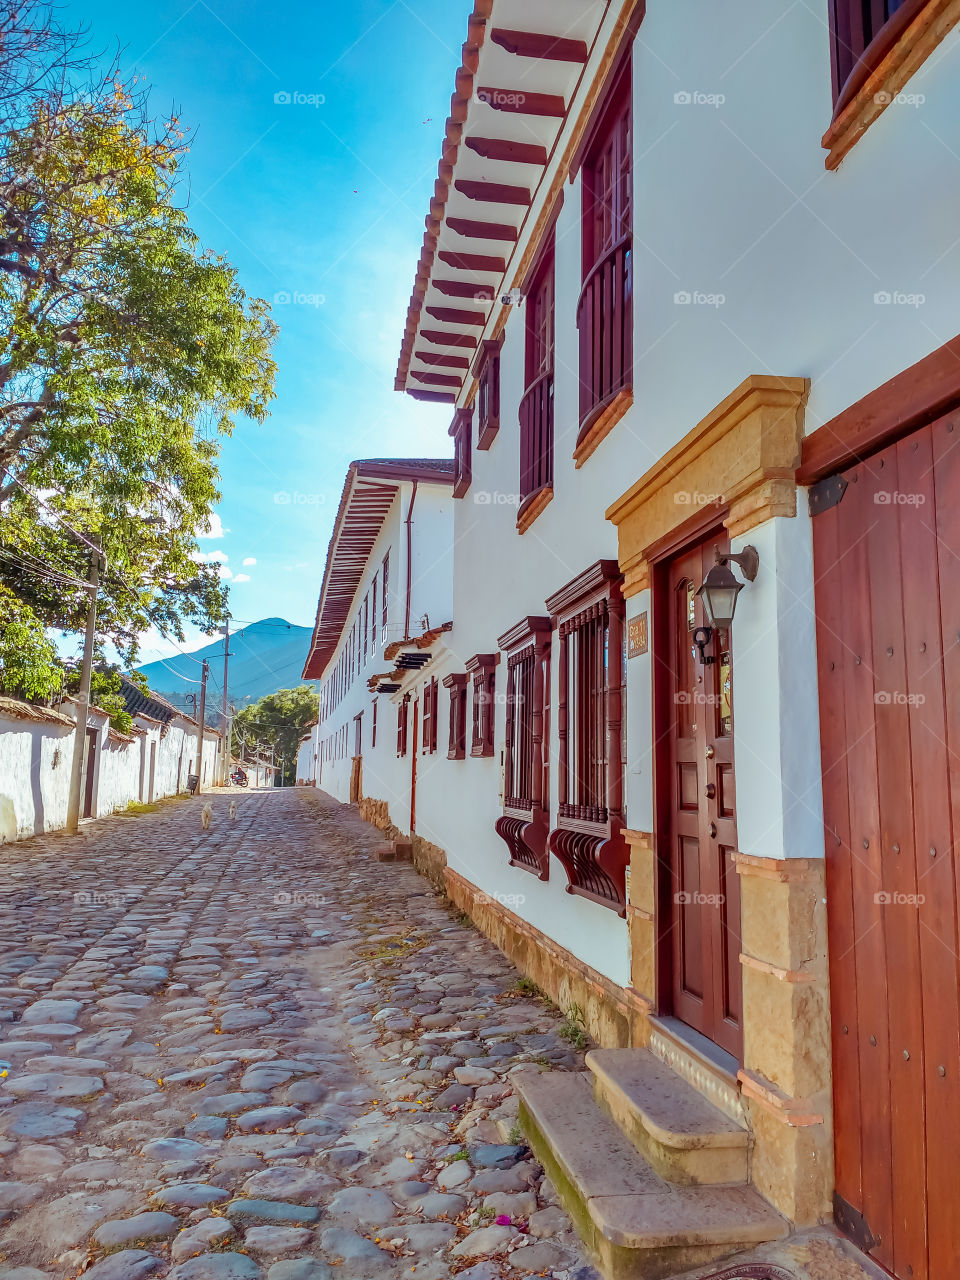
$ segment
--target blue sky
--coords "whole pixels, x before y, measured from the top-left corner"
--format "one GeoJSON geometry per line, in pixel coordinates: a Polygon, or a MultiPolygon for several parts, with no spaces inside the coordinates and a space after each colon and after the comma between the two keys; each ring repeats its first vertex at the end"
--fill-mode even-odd
{"type": "MultiPolygon", "coordinates": [[[[231,613],[241,621],[277,616],[312,625],[328,540],[347,464],[355,456],[450,454],[448,407],[420,404],[393,390],[393,378],[450,98],[470,5],[454,0],[313,0],[150,0],[89,0],[67,5],[64,17],[89,26],[91,47],[121,46],[123,66],[153,84],[153,108],[160,115],[173,106],[194,136],[186,166],[191,222],[204,244],[228,255],[247,293],[278,301],[273,312],[282,329],[275,352],[279,367],[273,414],[264,426],[243,422],[224,445],[221,462],[223,500],[217,510],[223,535],[202,541],[205,553],[226,555],[226,572],[247,577],[231,584],[231,613]]],[[[141,661],[171,652],[157,636],[146,640],[141,661]]],[[[205,640],[191,636],[187,649],[205,640]]]]}

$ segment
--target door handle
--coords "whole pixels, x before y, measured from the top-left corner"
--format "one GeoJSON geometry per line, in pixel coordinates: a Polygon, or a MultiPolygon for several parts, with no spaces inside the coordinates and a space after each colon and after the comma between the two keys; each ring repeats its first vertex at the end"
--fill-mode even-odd
{"type": "Polygon", "coordinates": [[[717,826],[715,822],[711,821],[709,825],[709,834],[712,838],[716,838],[717,834],[717,826]]]}
{"type": "Polygon", "coordinates": [[[705,758],[709,760],[713,759],[715,755],[715,747],[711,744],[706,747],[705,754],[705,758]]]}
{"type": "Polygon", "coordinates": [[[706,784],[704,791],[705,797],[711,800],[716,797],[716,788],[715,784],[711,782],[706,784]]]}

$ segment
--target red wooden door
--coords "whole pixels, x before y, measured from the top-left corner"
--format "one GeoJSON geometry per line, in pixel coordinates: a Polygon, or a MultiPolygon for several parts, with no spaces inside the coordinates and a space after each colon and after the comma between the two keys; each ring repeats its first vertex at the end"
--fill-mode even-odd
{"type": "Polygon", "coordinates": [[[729,635],[714,632],[702,656],[695,642],[696,631],[707,624],[696,592],[714,561],[714,547],[729,545],[722,531],[676,557],[668,567],[665,605],[669,614],[668,687],[664,710],[668,731],[669,767],[668,829],[664,833],[670,853],[670,927],[672,942],[673,1013],[739,1059],[742,1052],[739,882],[732,859],[737,847],[732,723],[732,668],[729,635]]]}
{"type": "Polygon", "coordinates": [[[812,490],[832,1018],[837,1222],[873,1257],[901,1280],[953,1280],[960,1255],[960,1219],[955,1204],[960,1130],[960,1001],[958,997],[957,870],[954,842],[960,821],[960,417],[937,421],[812,490]]]}

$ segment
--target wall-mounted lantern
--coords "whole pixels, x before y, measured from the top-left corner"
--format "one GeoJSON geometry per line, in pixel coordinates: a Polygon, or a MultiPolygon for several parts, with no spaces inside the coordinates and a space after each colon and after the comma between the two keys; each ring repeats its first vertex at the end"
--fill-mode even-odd
{"type": "Polygon", "coordinates": [[[697,593],[702,602],[707,620],[711,628],[717,630],[728,630],[732,624],[738,595],[745,585],[733,573],[729,566],[729,562],[737,563],[746,581],[755,581],[759,565],[759,554],[753,545],[745,547],[741,553],[722,553],[715,547],[715,564],[707,573],[697,593]]]}

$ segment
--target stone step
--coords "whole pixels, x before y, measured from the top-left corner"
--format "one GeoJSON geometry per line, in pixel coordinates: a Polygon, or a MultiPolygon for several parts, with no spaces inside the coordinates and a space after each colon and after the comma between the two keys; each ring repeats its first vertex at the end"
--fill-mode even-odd
{"type": "Polygon", "coordinates": [[[787,1235],[788,1225],[751,1186],[680,1186],[662,1179],[597,1103],[592,1092],[590,1073],[551,1072],[536,1076],[524,1073],[516,1077],[520,1101],[520,1122],[536,1156],[543,1165],[585,1243],[607,1280],[657,1280],[709,1262],[740,1249],[787,1235]]]}
{"type": "Polygon", "coordinates": [[[682,1185],[743,1183],[749,1179],[750,1136],[747,1129],[704,1098],[693,1085],[678,1075],[646,1049],[602,1049],[590,1051],[585,1061],[593,1076],[593,1089],[596,1100],[658,1174],[667,1181],[682,1185]]]}

